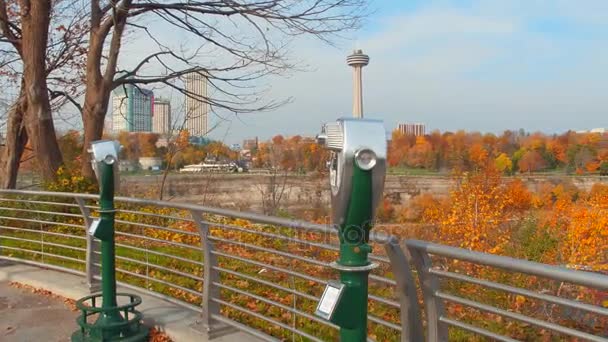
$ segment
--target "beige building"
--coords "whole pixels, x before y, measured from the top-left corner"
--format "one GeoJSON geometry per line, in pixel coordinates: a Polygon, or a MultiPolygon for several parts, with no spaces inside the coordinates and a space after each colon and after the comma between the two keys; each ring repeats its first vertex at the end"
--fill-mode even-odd
{"type": "Polygon", "coordinates": [[[404,124],[400,124],[398,125],[398,129],[402,134],[407,135],[420,136],[424,136],[425,134],[425,125],[421,123],[406,123],[404,124]]]}
{"type": "Polygon", "coordinates": [[[159,134],[164,135],[168,135],[171,130],[171,105],[169,100],[161,98],[155,98],[154,105],[152,125],[152,131],[159,134]]]}
{"type": "Polygon", "coordinates": [[[205,136],[208,130],[208,119],[209,105],[203,101],[207,96],[207,78],[199,73],[190,73],[185,78],[185,86],[187,93],[192,95],[186,97],[185,106],[186,111],[185,116],[185,123],[184,128],[189,131],[190,136],[205,136]]]}

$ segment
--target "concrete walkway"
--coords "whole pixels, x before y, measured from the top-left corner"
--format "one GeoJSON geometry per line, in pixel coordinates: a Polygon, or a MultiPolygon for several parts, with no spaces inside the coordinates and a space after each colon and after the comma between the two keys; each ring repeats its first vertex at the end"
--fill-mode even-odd
{"type": "Polygon", "coordinates": [[[7,342],[40,341],[68,341],[72,333],[76,328],[75,321],[78,313],[70,310],[61,299],[33,293],[27,289],[21,289],[9,286],[8,281],[2,281],[0,285],[0,341],[7,342]]]}
{"type": "MultiPolygon", "coordinates": [[[[68,341],[71,334],[77,327],[75,319],[79,312],[72,312],[59,300],[54,299],[57,303],[52,302],[52,298],[48,298],[7,286],[9,282],[16,282],[50,291],[60,296],[73,299],[79,299],[89,294],[84,278],[61,272],[0,260],[0,341],[68,341]],[[24,310],[15,310],[22,306],[24,310]]],[[[131,289],[124,289],[119,287],[117,292],[128,292],[142,296],[143,303],[137,309],[144,314],[144,320],[147,325],[155,327],[166,334],[176,342],[207,341],[206,335],[200,331],[199,313],[183,307],[131,289]]],[[[243,342],[256,342],[261,340],[242,332],[232,332],[223,336],[215,338],[211,341],[218,342],[238,341],[243,342]]]]}

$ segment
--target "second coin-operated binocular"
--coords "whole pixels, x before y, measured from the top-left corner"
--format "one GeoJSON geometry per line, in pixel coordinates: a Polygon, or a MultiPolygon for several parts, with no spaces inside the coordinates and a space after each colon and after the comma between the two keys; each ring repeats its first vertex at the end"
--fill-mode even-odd
{"type": "Polygon", "coordinates": [[[330,163],[330,175],[332,218],[334,224],[340,225],[344,224],[352,199],[353,190],[357,182],[362,177],[356,177],[357,172],[371,173],[371,200],[371,215],[370,220],[374,219],[375,210],[382,199],[386,170],[386,157],[387,149],[386,134],[382,120],[346,118],[341,118],[334,122],[325,124],[322,129],[322,133],[317,136],[317,140],[332,152],[330,163]]]}
{"type": "Polygon", "coordinates": [[[100,186],[100,218],[93,221],[89,228],[89,233],[99,239],[104,240],[108,240],[113,239],[114,232],[113,223],[114,212],[113,203],[114,191],[119,187],[118,156],[122,146],[116,141],[104,140],[100,140],[91,143],[90,150],[92,167],[95,173],[100,186]]]}

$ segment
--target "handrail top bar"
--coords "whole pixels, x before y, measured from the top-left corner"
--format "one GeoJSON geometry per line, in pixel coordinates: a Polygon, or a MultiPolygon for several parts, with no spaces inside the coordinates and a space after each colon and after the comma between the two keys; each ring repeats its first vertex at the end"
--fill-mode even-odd
{"type": "MultiPolygon", "coordinates": [[[[162,207],[168,207],[176,209],[196,211],[233,218],[245,219],[259,223],[268,224],[293,228],[308,229],[324,233],[334,233],[335,231],[330,224],[325,225],[312,223],[300,220],[282,218],[247,212],[198,205],[180,202],[173,202],[117,196],[114,201],[145,205],[150,205],[162,207]]],[[[24,190],[0,189],[0,194],[32,195],[61,197],[68,198],[77,198],[95,200],[99,200],[99,195],[91,194],[59,192],[24,190]]],[[[396,238],[383,232],[373,231],[370,234],[370,240],[374,242],[383,243],[388,243],[392,241],[399,242],[396,238]]]]}
{"type": "MultiPolygon", "coordinates": [[[[308,229],[326,233],[335,231],[329,225],[325,225],[310,223],[305,221],[268,216],[254,213],[197,205],[180,202],[173,202],[116,196],[115,201],[135,204],[168,207],[176,209],[189,210],[229,217],[249,220],[261,223],[296,228],[308,229]]],[[[93,194],[41,191],[0,189],[0,194],[30,195],[62,197],[67,198],[78,198],[95,200],[99,199],[99,195],[93,194]]]]}
{"type": "Polygon", "coordinates": [[[479,252],[417,240],[406,240],[406,244],[408,248],[425,251],[427,253],[435,255],[448,257],[464,261],[500,268],[509,271],[513,271],[560,281],[573,283],[603,290],[608,290],[608,276],[596,273],[585,271],[569,269],[561,266],[550,265],[509,257],[479,252]]]}

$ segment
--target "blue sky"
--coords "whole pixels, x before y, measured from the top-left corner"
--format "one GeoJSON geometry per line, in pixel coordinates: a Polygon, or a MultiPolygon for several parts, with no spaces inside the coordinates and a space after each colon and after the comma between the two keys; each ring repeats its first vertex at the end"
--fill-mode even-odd
{"type": "Polygon", "coordinates": [[[374,11],[360,31],[350,33],[333,48],[312,39],[299,39],[292,42],[291,49],[293,56],[307,65],[308,71],[296,73],[288,78],[274,78],[267,81],[270,88],[267,98],[278,99],[293,97],[293,102],[272,112],[242,115],[222,125],[211,135],[230,143],[239,142],[246,137],[258,136],[263,139],[279,134],[315,135],[323,123],[341,116],[351,116],[351,71],[344,59],[355,47],[362,48],[371,58],[370,65],[364,69],[364,105],[366,116],[383,119],[389,131],[400,122],[425,122],[430,129],[449,130],[465,129],[492,132],[523,128],[531,131],[558,132],[608,126],[608,98],[606,94],[608,73],[608,1],[585,0],[581,1],[546,0],[440,1],[376,0],[370,4],[374,11]]]}

